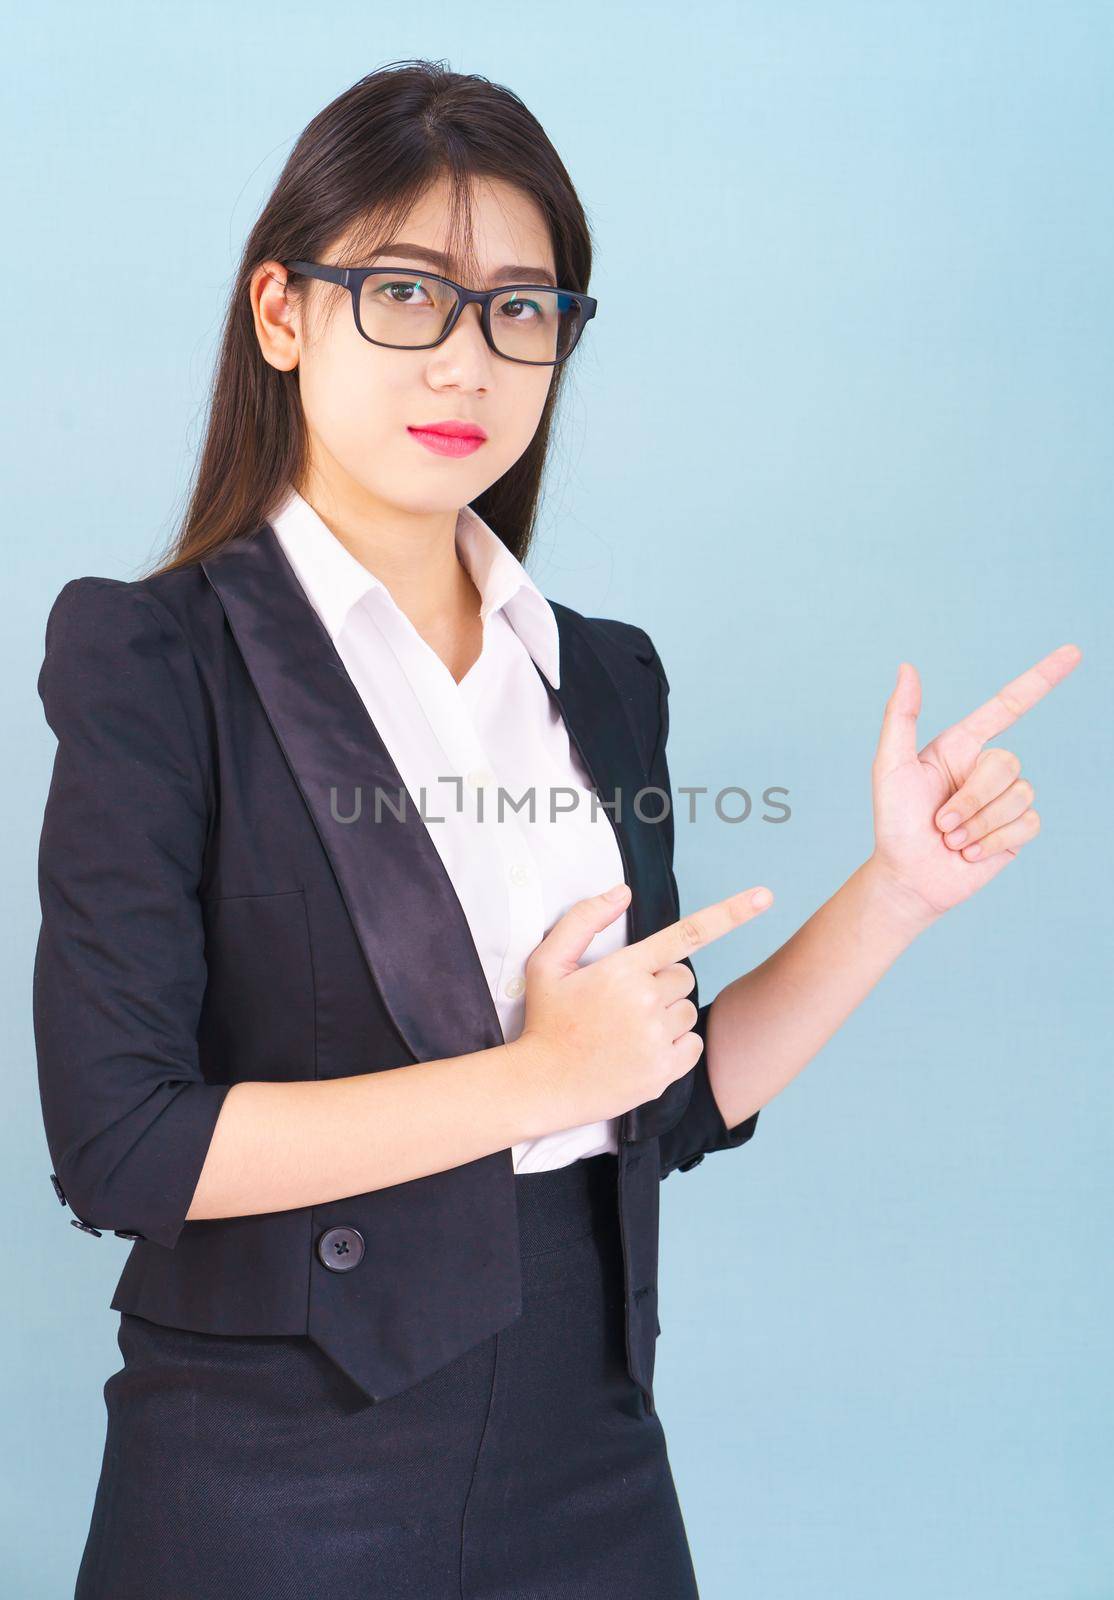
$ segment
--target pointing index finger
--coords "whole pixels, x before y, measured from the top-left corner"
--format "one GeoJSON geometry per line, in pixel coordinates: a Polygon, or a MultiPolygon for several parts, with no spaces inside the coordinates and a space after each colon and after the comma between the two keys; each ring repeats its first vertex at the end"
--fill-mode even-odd
{"type": "Polygon", "coordinates": [[[771,891],[763,886],[756,886],[689,914],[640,941],[633,947],[654,972],[681,960],[744,923],[760,915],[774,901],[771,891]]]}
{"type": "Polygon", "coordinates": [[[1075,644],[1066,644],[1059,647],[1008,683],[981,705],[960,720],[958,727],[982,744],[1000,735],[1069,674],[1081,659],[1082,653],[1075,644]]]}

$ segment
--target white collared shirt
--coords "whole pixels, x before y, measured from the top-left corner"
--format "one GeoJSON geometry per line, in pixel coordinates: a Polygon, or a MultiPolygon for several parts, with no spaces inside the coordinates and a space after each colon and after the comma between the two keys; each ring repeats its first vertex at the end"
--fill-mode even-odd
{"type": "MultiPolygon", "coordinates": [[[[344,547],[305,498],[292,488],[269,520],[398,770],[411,804],[419,808],[466,916],[507,1043],[523,1031],[526,960],[557,920],[576,902],[624,880],[623,864],[611,821],[601,808],[592,816],[590,779],[537,669],[559,687],[559,629],[553,609],[513,554],[471,506],[462,507],[456,525],[456,551],[481,596],[482,652],[460,683],[397,605],[386,586],[344,547]],[[515,803],[532,793],[534,805],[497,804],[500,784],[515,803]]],[[[546,1170],[617,1147],[619,1117],[550,1133],[512,1146],[514,1172],[546,1170]]],[[[629,935],[629,910],[593,938],[581,960],[585,964],[626,945],[629,935]]],[[[383,802],[396,807],[401,797],[391,794],[383,802]]]]}

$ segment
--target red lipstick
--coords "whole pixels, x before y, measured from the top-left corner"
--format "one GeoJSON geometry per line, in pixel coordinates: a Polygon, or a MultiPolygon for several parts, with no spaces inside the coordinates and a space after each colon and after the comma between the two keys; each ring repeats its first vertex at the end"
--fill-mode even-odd
{"type": "Polygon", "coordinates": [[[454,419],[407,428],[410,435],[432,452],[443,456],[462,457],[473,453],[487,438],[486,432],[479,424],[454,419]]]}

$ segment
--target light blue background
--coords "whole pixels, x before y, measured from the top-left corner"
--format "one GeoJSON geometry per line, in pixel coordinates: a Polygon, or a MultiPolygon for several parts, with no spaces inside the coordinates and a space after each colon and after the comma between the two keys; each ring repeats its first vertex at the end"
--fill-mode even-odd
{"type": "Polygon", "coordinates": [[[241,243],[301,127],[355,77],[403,56],[431,56],[511,85],[542,120],[576,182],[595,231],[599,304],[558,431],[533,573],[551,598],[648,627],[671,676],[673,782],[746,785],[758,803],[746,824],[677,825],[677,865],[686,909],[760,881],[776,891],[774,909],[697,958],[704,998],[783,943],[871,851],[870,761],[899,661],[912,660],[923,677],[922,743],[1060,642],[1078,642],[1085,659],[1072,677],[999,742],[1021,753],[1044,829],[1003,876],[919,940],[801,1075],[763,1111],[754,1141],[664,1184],[658,1398],[705,1600],[1107,1600],[1113,1595],[1111,1315],[1110,585],[1112,393],[1111,4],[971,1],[661,5],[480,6],[222,4],[48,4],[7,13],[5,89],[6,624],[9,1096],[3,1167],[8,1306],[2,1325],[5,1595],[52,1600],[72,1592],[105,1437],[102,1381],[120,1365],[109,1299],[128,1246],[72,1230],[49,1185],[30,1022],[37,837],[54,748],[35,690],[47,610],[63,583],[86,572],[132,578],[161,547],[182,505],[224,302],[241,243]],[[780,826],[760,821],[765,786],[787,786],[793,818],[780,826]]]}

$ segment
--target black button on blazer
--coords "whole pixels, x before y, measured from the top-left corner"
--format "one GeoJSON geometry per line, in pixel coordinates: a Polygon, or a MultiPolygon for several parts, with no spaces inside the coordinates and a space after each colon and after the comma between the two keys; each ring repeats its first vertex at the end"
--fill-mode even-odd
{"type": "MultiPolygon", "coordinates": [[[[498,1046],[503,1034],[463,909],[416,807],[366,828],[350,822],[356,790],[398,797],[403,781],[269,524],[198,563],[136,582],[84,576],[66,584],[51,607],[38,689],[58,744],[41,837],[39,875],[42,920],[34,971],[34,1021],[42,1108],[55,1185],[82,1228],[134,1240],[110,1305],[163,1324],[222,1334],[307,1334],[370,1398],[383,1399],[417,1382],[522,1314],[516,1202],[510,1149],[416,1180],[315,1206],[225,1219],[185,1221],[223,1100],[233,1082],[335,1078],[498,1046]]],[[[643,938],[681,915],[672,865],[674,829],[646,787],[667,793],[668,682],[653,643],[641,628],[553,604],[559,625],[561,688],[548,687],[603,802],[621,792],[621,810],[609,809],[631,891],[631,938],[643,938]]],[[[653,1410],[660,1179],[753,1136],[758,1114],[727,1130],[712,1096],[704,1056],[691,1073],[620,1119],[619,1184],[630,1374],[653,1410]]]]}

